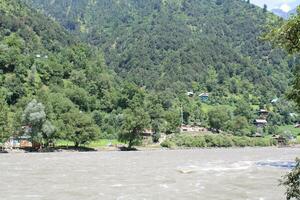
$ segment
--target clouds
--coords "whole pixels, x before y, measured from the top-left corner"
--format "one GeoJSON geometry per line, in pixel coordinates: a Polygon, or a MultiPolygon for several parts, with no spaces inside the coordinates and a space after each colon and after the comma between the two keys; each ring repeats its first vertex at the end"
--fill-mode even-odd
{"type": "Polygon", "coordinates": [[[284,11],[284,12],[288,12],[293,9],[287,4],[282,4],[280,7],[280,9],[284,11]]]}
{"type": "Polygon", "coordinates": [[[257,5],[261,7],[263,7],[264,4],[267,4],[269,9],[279,8],[286,12],[287,12],[294,8],[298,5],[300,4],[300,0],[250,0],[252,3],[257,5]]]}

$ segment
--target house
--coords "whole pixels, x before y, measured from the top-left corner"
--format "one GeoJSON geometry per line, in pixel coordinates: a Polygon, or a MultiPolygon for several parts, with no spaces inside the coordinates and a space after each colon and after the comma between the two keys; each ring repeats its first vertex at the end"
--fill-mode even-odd
{"type": "Polygon", "coordinates": [[[197,126],[186,125],[182,125],[180,128],[180,132],[182,133],[186,132],[184,133],[192,133],[207,132],[208,130],[206,128],[197,126]]]}
{"type": "Polygon", "coordinates": [[[269,115],[269,111],[268,111],[264,109],[260,109],[258,113],[261,119],[267,119],[268,115],[269,115]]]}
{"type": "Polygon", "coordinates": [[[276,98],[272,100],[271,101],[272,104],[276,104],[279,100],[279,98],[276,98]]]}
{"type": "Polygon", "coordinates": [[[209,100],[209,94],[207,93],[203,93],[199,95],[200,100],[203,102],[205,102],[209,100]]]}
{"type": "Polygon", "coordinates": [[[187,94],[186,92],[187,96],[192,97],[194,96],[194,92],[187,92],[187,94]]]}
{"type": "Polygon", "coordinates": [[[17,138],[20,144],[20,148],[30,148],[34,146],[30,140],[31,140],[31,137],[26,135],[22,135],[24,136],[21,136],[17,138]]]}
{"type": "Polygon", "coordinates": [[[13,137],[10,137],[4,144],[5,149],[9,149],[20,148],[20,144],[18,140],[13,137]]]}
{"type": "Polygon", "coordinates": [[[263,127],[267,125],[267,120],[263,119],[256,119],[254,122],[254,124],[258,127],[263,127]]]}
{"type": "Polygon", "coordinates": [[[6,141],[4,146],[8,149],[29,148],[33,147],[33,146],[30,140],[30,136],[22,135],[24,136],[15,137],[11,137],[6,141]]]}
{"type": "Polygon", "coordinates": [[[260,133],[256,132],[253,136],[254,137],[262,137],[264,136],[260,133]]]}
{"type": "Polygon", "coordinates": [[[155,133],[150,129],[145,129],[142,134],[143,137],[150,137],[155,133]]]}
{"type": "Polygon", "coordinates": [[[289,113],[290,116],[294,118],[298,117],[298,114],[296,113],[289,113]]]}
{"type": "Polygon", "coordinates": [[[278,135],[273,135],[272,138],[276,140],[279,146],[280,145],[286,145],[287,143],[287,139],[282,136],[278,135]]]}

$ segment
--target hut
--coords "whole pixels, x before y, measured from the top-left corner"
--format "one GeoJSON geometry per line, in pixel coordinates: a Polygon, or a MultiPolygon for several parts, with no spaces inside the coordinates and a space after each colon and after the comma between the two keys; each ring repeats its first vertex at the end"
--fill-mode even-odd
{"type": "Polygon", "coordinates": [[[256,127],[260,128],[266,126],[267,124],[267,120],[263,119],[256,119],[254,122],[254,123],[256,126],[256,127]]]}
{"type": "Polygon", "coordinates": [[[199,95],[200,100],[203,102],[205,102],[209,100],[209,94],[207,93],[203,93],[199,95]]]}

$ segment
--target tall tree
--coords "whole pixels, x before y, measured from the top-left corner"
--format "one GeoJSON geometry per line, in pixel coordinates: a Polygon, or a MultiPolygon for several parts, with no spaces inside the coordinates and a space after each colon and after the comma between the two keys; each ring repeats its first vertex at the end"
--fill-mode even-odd
{"type": "Polygon", "coordinates": [[[124,110],[123,117],[123,122],[119,136],[119,139],[124,142],[128,142],[128,149],[131,149],[133,145],[136,145],[140,143],[142,138],[142,135],[146,128],[150,128],[150,119],[149,115],[145,110],[145,93],[144,89],[143,89],[131,84],[130,84],[125,87],[127,88],[124,95],[125,97],[124,101],[128,103],[127,104],[128,108],[124,110]]]}
{"type": "Polygon", "coordinates": [[[46,119],[45,107],[44,106],[42,103],[38,103],[37,100],[34,99],[27,105],[23,113],[22,120],[24,125],[26,126],[29,133],[31,137],[32,142],[41,142],[43,138],[42,131],[43,124],[45,123],[46,119]]]}
{"type": "Polygon", "coordinates": [[[264,4],[263,11],[263,12],[267,12],[267,8],[268,9],[266,4],[264,4]]]}
{"type": "MultiPolygon", "coordinates": [[[[298,7],[297,14],[289,19],[289,20],[281,22],[280,26],[273,29],[266,37],[268,39],[275,45],[284,48],[287,52],[291,54],[295,54],[300,52],[300,7],[298,7]]],[[[294,75],[293,86],[288,95],[289,98],[293,100],[300,106],[300,68],[298,65],[294,70],[294,75]]]]}
{"type": "Polygon", "coordinates": [[[293,199],[300,200],[300,159],[296,159],[296,165],[291,172],[286,175],[282,181],[281,184],[287,188],[286,195],[286,199],[289,200],[293,199]]]}
{"type": "Polygon", "coordinates": [[[27,131],[30,135],[32,142],[36,142],[36,143],[48,145],[54,132],[55,132],[55,128],[47,118],[44,105],[43,104],[38,102],[34,99],[27,105],[23,113],[22,118],[23,125],[25,125],[27,131]]]}
{"type": "Polygon", "coordinates": [[[142,107],[138,107],[134,108],[125,110],[124,115],[124,119],[120,134],[119,135],[119,140],[123,142],[128,142],[128,149],[129,149],[133,148],[131,147],[140,143],[142,139],[142,135],[145,130],[145,129],[149,127],[150,120],[149,116],[142,107]]]}
{"type": "Polygon", "coordinates": [[[69,112],[64,114],[63,116],[63,120],[66,127],[66,138],[64,138],[74,142],[75,146],[76,147],[80,147],[79,146],[95,140],[99,137],[100,133],[99,127],[96,126],[94,121],[92,117],[88,114],[82,112],[77,109],[73,109],[69,112]]]}
{"type": "Polygon", "coordinates": [[[217,131],[221,130],[219,129],[226,130],[227,126],[227,124],[231,119],[231,112],[227,108],[222,106],[218,106],[210,110],[208,114],[209,122],[210,127],[216,129],[217,131]]]}
{"type": "Polygon", "coordinates": [[[8,119],[9,109],[8,105],[6,103],[3,98],[0,98],[0,144],[5,142],[10,136],[11,135],[11,131],[9,121],[8,119]]]}
{"type": "Polygon", "coordinates": [[[149,113],[150,119],[151,128],[153,132],[153,142],[158,142],[160,137],[160,133],[165,130],[165,121],[164,116],[165,112],[160,101],[158,96],[154,94],[150,94],[147,102],[146,105],[147,112],[149,113]]]}

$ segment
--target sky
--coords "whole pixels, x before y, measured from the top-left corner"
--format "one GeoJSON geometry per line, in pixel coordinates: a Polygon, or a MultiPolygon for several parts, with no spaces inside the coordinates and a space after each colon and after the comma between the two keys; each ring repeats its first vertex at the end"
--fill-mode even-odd
{"type": "Polygon", "coordinates": [[[263,7],[264,4],[268,5],[268,9],[272,9],[279,8],[286,12],[290,11],[290,10],[295,8],[296,6],[300,4],[300,0],[250,0],[250,2],[259,6],[263,7]]]}

